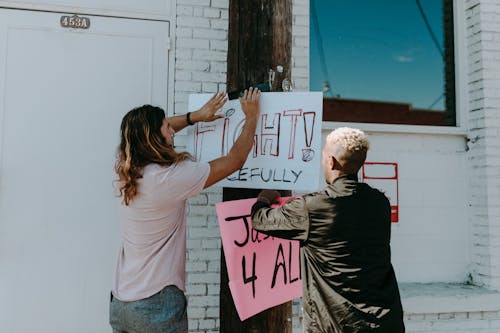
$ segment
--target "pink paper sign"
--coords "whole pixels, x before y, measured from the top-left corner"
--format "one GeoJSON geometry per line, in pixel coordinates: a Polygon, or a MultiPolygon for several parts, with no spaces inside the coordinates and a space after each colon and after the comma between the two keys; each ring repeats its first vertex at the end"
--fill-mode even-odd
{"type": "MultiPolygon", "coordinates": [[[[250,214],[252,205],[256,202],[255,198],[242,200],[228,201],[216,204],[217,211],[229,280],[229,285],[238,314],[242,321],[264,310],[302,296],[302,284],[300,276],[299,242],[272,237],[256,231],[252,228],[250,214]]],[[[289,198],[281,198],[283,204],[289,198]]]]}

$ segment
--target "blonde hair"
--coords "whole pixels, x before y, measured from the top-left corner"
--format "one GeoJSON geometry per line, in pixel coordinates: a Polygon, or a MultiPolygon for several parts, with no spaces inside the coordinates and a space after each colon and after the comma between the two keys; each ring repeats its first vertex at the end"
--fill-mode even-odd
{"type": "Polygon", "coordinates": [[[347,173],[356,173],[360,169],[364,162],[369,148],[369,142],[365,133],[361,130],[347,127],[341,127],[332,131],[326,138],[326,149],[336,160],[341,165],[341,170],[347,173]]]}

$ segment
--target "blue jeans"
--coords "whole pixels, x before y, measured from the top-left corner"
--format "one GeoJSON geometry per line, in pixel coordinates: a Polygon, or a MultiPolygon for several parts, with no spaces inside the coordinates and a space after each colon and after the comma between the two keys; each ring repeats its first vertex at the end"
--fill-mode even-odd
{"type": "Polygon", "coordinates": [[[166,287],[156,294],[145,299],[127,302],[122,302],[111,295],[110,308],[110,323],[114,333],[188,333],[187,310],[187,301],[183,292],[175,286],[171,285],[166,287]]]}

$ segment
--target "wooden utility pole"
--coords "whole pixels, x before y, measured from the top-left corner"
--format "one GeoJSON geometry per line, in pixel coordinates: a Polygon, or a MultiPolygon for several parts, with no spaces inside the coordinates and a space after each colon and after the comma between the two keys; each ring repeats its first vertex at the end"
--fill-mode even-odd
{"type": "MultiPolygon", "coordinates": [[[[274,82],[270,91],[281,91],[281,83],[284,78],[290,79],[291,75],[292,13],[292,0],[229,0],[229,38],[227,69],[227,90],[230,97],[251,86],[268,82],[270,68],[275,72],[274,82]],[[283,67],[283,72],[279,73],[278,66],[283,67]]],[[[220,333],[292,333],[292,304],[289,302],[262,312],[244,321],[240,321],[230,292],[225,258],[222,251],[221,258],[220,324],[220,333]]],[[[223,201],[251,198],[257,197],[261,189],[247,189],[223,188],[223,201]]],[[[283,191],[281,195],[290,195],[290,191],[283,191]]]]}

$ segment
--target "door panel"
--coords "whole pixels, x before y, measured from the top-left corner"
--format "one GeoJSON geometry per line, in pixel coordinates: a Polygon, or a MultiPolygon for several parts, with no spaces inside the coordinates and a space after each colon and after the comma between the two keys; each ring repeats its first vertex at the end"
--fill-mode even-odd
{"type": "Polygon", "coordinates": [[[0,320],[2,332],[108,332],[108,302],[119,237],[119,230],[113,186],[113,168],[121,117],[134,106],[150,103],[166,108],[168,85],[168,23],[97,17],[91,17],[91,29],[82,31],[60,28],[58,14],[0,9],[0,320]]]}
{"type": "Polygon", "coordinates": [[[126,17],[169,20],[175,8],[175,2],[163,0],[143,0],[139,1],[133,0],[21,0],[0,0],[0,6],[10,8],[19,8],[37,10],[86,14],[126,17]]]}

